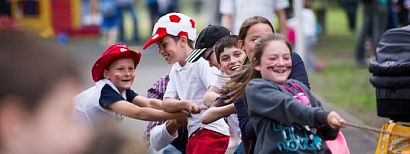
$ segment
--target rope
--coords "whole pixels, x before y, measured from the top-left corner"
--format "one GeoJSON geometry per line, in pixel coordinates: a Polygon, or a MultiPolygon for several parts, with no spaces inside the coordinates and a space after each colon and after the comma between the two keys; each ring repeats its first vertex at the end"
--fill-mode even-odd
{"type": "Polygon", "coordinates": [[[394,132],[382,130],[380,129],[367,126],[363,126],[356,124],[348,122],[346,122],[346,125],[349,126],[361,129],[369,130],[375,132],[380,133],[387,134],[400,137],[403,138],[410,139],[410,134],[406,134],[394,132]]]}

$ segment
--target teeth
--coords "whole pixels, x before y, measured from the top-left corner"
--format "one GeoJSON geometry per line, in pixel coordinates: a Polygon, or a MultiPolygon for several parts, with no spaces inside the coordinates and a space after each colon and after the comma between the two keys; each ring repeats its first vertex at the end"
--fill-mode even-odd
{"type": "Polygon", "coordinates": [[[284,73],[286,71],[284,70],[274,70],[274,72],[280,73],[284,73]]]}
{"type": "Polygon", "coordinates": [[[235,70],[239,68],[239,66],[233,66],[229,69],[231,70],[235,70]]]}

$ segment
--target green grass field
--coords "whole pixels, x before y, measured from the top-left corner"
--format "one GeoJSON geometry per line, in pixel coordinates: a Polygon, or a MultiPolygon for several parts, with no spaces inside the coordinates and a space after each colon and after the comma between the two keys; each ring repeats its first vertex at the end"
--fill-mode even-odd
{"type": "MultiPolygon", "coordinates": [[[[369,82],[369,78],[370,74],[367,67],[360,67],[355,63],[354,52],[357,34],[349,32],[347,25],[347,20],[342,9],[334,9],[327,12],[326,22],[327,30],[326,35],[322,35],[315,49],[316,61],[324,63],[325,67],[323,72],[309,74],[309,79],[311,83],[312,90],[330,103],[345,110],[370,125],[379,126],[381,120],[373,120],[375,119],[379,119],[376,114],[376,103],[375,90],[369,82]]],[[[361,17],[357,20],[360,22],[361,17]]],[[[360,30],[360,26],[358,26],[358,30],[360,30]]]]}

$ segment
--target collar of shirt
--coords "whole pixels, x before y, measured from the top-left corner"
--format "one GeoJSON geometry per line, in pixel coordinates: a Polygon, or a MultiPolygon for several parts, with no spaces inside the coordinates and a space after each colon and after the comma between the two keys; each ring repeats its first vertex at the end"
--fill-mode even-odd
{"type": "Polygon", "coordinates": [[[106,84],[107,84],[113,88],[117,93],[121,94],[121,96],[125,99],[127,99],[125,90],[123,93],[120,93],[118,89],[110,80],[106,79],[101,79],[103,80],[99,80],[105,83],[106,84]]]}
{"type": "Polygon", "coordinates": [[[187,63],[183,66],[182,66],[178,63],[176,63],[175,67],[176,69],[174,70],[179,71],[187,70],[192,67],[194,63],[187,63]]]}

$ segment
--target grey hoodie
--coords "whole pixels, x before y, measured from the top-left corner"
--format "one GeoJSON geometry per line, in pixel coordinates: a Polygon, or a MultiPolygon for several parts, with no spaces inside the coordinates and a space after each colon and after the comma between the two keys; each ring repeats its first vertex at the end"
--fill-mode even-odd
{"type": "Polygon", "coordinates": [[[275,83],[273,81],[257,78],[250,81],[246,87],[245,104],[247,105],[251,123],[254,125],[257,134],[257,138],[254,152],[258,154],[285,153],[330,153],[323,139],[334,139],[338,130],[334,130],[329,127],[327,123],[327,116],[329,112],[324,110],[318,100],[312,96],[308,88],[300,82],[293,80],[289,80],[288,83],[293,82],[302,87],[309,97],[311,106],[299,103],[294,100],[292,94],[283,90],[275,83]]]}

